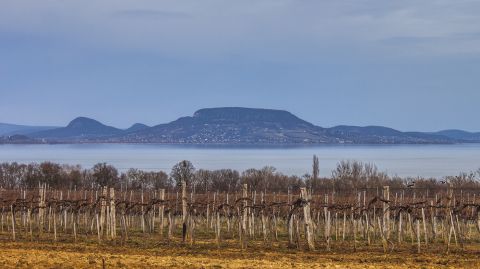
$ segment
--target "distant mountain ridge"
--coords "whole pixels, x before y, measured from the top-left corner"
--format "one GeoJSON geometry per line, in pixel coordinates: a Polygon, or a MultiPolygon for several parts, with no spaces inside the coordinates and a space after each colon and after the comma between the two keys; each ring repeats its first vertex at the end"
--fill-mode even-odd
{"type": "Polygon", "coordinates": [[[363,127],[342,125],[329,128],[325,128],[318,126],[299,118],[290,112],[281,110],[235,107],[202,108],[191,116],[183,117],[169,123],[156,125],[151,127],[140,123],[133,124],[130,128],[121,129],[105,125],[98,121],[84,117],[79,117],[73,120],[65,127],[45,129],[27,133],[18,133],[29,137],[20,136],[0,139],[0,143],[10,143],[10,141],[29,143],[160,143],[187,144],[439,144],[480,142],[480,133],[474,133],[458,130],[447,130],[433,133],[419,132],[404,132],[390,128],[379,126],[369,126],[363,127]]]}
{"type": "Polygon", "coordinates": [[[0,136],[22,135],[27,135],[31,133],[36,132],[52,129],[58,128],[59,127],[49,126],[33,126],[21,125],[4,123],[0,123],[0,136]]]}
{"type": "Polygon", "coordinates": [[[454,139],[475,142],[480,141],[480,132],[467,132],[467,131],[451,129],[452,130],[445,130],[434,133],[434,134],[441,135],[454,139]]]}

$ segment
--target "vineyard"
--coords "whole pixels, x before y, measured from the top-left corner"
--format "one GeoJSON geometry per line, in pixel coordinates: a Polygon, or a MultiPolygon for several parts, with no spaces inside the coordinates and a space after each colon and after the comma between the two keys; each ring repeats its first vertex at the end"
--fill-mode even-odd
{"type": "Polygon", "coordinates": [[[311,193],[307,188],[301,188],[299,193],[260,193],[249,190],[245,183],[239,193],[208,193],[196,194],[189,191],[185,183],[175,192],[167,192],[163,189],[156,191],[140,191],[118,190],[104,187],[98,190],[54,190],[43,186],[34,190],[1,190],[1,241],[30,241],[53,242],[68,240],[75,242],[94,240],[100,243],[106,241],[124,244],[139,233],[166,240],[180,239],[183,244],[195,245],[197,240],[212,240],[220,249],[225,240],[235,240],[239,249],[246,249],[252,244],[261,242],[267,246],[279,241],[283,247],[307,251],[322,249],[328,251],[338,242],[354,251],[359,247],[381,245],[384,253],[389,253],[406,244],[414,246],[416,252],[428,251],[430,245],[443,245],[445,254],[453,249],[462,250],[466,245],[478,242],[480,238],[480,206],[473,191],[461,190],[450,188],[434,193],[417,189],[390,190],[388,186],[378,189],[357,190],[350,193],[311,193]]]}

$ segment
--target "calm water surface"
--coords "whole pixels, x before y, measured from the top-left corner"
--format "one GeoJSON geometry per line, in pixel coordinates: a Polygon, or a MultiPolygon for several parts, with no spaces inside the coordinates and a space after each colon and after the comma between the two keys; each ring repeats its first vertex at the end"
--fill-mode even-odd
{"type": "Polygon", "coordinates": [[[219,146],[142,145],[134,144],[76,144],[74,145],[0,145],[0,162],[18,162],[25,163],[47,161],[70,164],[80,164],[87,169],[99,162],[106,162],[115,166],[122,171],[132,168],[137,168],[147,170],[162,170],[169,172],[171,167],[177,162],[184,159],[190,160],[198,168],[211,169],[230,168],[242,171],[249,168],[260,168],[267,165],[275,166],[278,171],[288,174],[302,175],[311,171],[311,163],[312,155],[316,154],[320,160],[320,174],[328,177],[338,162],[342,160],[355,160],[376,164],[381,171],[385,171],[391,175],[439,177],[477,170],[480,166],[480,144],[438,145],[338,145],[299,147],[264,147],[260,148],[219,146]]]}

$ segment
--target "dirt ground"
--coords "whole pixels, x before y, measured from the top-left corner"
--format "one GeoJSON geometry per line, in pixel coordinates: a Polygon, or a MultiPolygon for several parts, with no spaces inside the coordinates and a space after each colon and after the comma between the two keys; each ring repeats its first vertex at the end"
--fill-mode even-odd
{"type": "Polygon", "coordinates": [[[234,241],[224,243],[219,249],[214,242],[197,242],[192,246],[183,244],[179,242],[151,242],[129,242],[123,246],[108,242],[99,245],[94,242],[85,243],[61,242],[57,243],[43,242],[12,242],[4,241],[0,242],[0,268],[353,268],[466,268],[480,268],[480,250],[468,245],[463,251],[457,248],[446,254],[444,246],[431,246],[427,253],[416,255],[414,246],[407,245],[387,255],[383,254],[381,247],[361,247],[354,253],[349,246],[336,245],[331,252],[327,252],[323,249],[311,252],[304,250],[290,249],[280,245],[265,246],[261,243],[252,244],[245,250],[241,250],[234,241]]]}

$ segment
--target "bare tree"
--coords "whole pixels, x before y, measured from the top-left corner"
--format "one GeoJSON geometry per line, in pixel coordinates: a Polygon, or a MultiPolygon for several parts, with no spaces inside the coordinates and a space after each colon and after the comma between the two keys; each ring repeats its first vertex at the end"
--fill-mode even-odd
{"type": "Polygon", "coordinates": [[[319,171],[319,160],[317,156],[315,155],[313,155],[313,172],[312,170],[313,179],[316,180],[318,179],[319,171]]]}
{"type": "Polygon", "coordinates": [[[170,176],[175,182],[177,186],[180,186],[182,181],[186,182],[188,186],[192,187],[194,185],[195,177],[195,168],[191,162],[186,160],[183,160],[173,166],[171,171],[170,176]]]}
{"type": "Polygon", "coordinates": [[[107,165],[106,163],[97,163],[93,168],[93,173],[92,175],[96,184],[100,186],[114,186],[118,178],[118,172],[116,168],[111,165],[107,165]]]}
{"type": "Polygon", "coordinates": [[[195,174],[196,180],[201,188],[207,193],[207,192],[210,187],[212,180],[212,171],[207,170],[203,169],[199,169],[195,174]]]}

